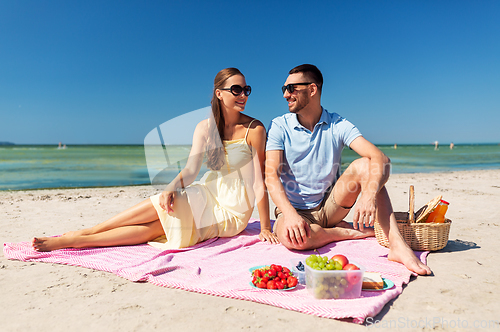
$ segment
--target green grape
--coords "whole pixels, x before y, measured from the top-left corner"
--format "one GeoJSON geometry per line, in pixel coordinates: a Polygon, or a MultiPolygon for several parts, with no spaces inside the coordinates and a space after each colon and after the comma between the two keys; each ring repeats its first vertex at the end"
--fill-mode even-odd
{"type": "Polygon", "coordinates": [[[320,269],[319,264],[316,262],[314,262],[311,267],[316,270],[320,269]]]}
{"type": "Polygon", "coordinates": [[[307,257],[305,261],[308,266],[312,267],[313,263],[312,259],[310,258],[312,257],[307,257]]]}
{"type": "Polygon", "coordinates": [[[325,267],[325,263],[322,261],[318,263],[318,265],[321,269],[325,267]]]}
{"type": "Polygon", "coordinates": [[[328,261],[329,260],[327,256],[323,256],[322,259],[322,261],[326,264],[328,261]]]}
{"type": "Polygon", "coordinates": [[[327,271],[328,270],[333,270],[334,269],[334,265],[333,265],[330,263],[326,264],[327,271]]]}

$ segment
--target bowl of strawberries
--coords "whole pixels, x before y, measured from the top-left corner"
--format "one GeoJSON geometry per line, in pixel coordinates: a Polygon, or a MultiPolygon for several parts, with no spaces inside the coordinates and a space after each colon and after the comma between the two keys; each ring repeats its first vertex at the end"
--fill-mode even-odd
{"type": "Polygon", "coordinates": [[[260,289],[265,289],[286,291],[291,290],[296,288],[298,281],[297,277],[293,273],[289,268],[276,264],[266,265],[256,266],[249,269],[252,279],[250,283],[252,287],[260,289]]]}

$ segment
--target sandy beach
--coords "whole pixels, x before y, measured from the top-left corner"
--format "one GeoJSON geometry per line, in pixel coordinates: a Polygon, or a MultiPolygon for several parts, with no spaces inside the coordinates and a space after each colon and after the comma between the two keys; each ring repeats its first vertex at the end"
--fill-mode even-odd
{"type": "MultiPolygon", "coordinates": [[[[195,331],[276,330],[289,329],[295,331],[324,331],[338,329],[345,331],[398,329],[408,331],[500,330],[500,306],[496,294],[500,294],[500,286],[496,278],[500,274],[499,257],[500,214],[496,209],[500,204],[500,170],[486,170],[443,173],[393,174],[387,185],[395,211],[408,211],[408,187],[414,184],[417,209],[438,194],[451,203],[447,215],[453,222],[447,247],[428,256],[428,264],[434,272],[432,276],[412,278],[399,297],[387,304],[379,315],[366,321],[365,326],[331,319],[326,319],[252,302],[205,295],[179,290],[159,287],[146,283],[134,283],[110,273],[64,265],[7,260],[2,254],[0,258],[0,284],[1,290],[0,331],[89,331],[195,331]]],[[[96,224],[158,192],[155,188],[148,186],[79,189],[65,189],[0,192],[0,242],[29,241],[33,236],[54,235],[96,224]]]]}

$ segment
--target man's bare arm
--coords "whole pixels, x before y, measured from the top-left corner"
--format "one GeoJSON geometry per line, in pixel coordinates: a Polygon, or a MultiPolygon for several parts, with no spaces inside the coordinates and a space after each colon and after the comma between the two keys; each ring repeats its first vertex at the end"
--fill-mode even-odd
{"type": "Polygon", "coordinates": [[[295,209],[291,204],[287,196],[279,177],[283,158],[283,150],[272,150],[266,152],[265,180],[268,191],[274,203],[281,211],[283,215],[283,224],[285,231],[281,234],[277,234],[281,241],[286,240],[296,245],[305,243],[310,236],[310,230],[308,225],[297,213],[295,209]]]}
{"type": "Polygon", "coordinates": [[[390,160],[383,152],[370,142],[363,137],[361,135],[351,143],[350,147],[362,157],[369,159],[368,179],[361,188],[361,197],[356,205],[353,218],[353,224],[356,229],[359,223],[360,229],[363,229],[363,224],[366,226],[373,226],[376,215],[376,195],[386,183],[390,174],[390,160]]]}

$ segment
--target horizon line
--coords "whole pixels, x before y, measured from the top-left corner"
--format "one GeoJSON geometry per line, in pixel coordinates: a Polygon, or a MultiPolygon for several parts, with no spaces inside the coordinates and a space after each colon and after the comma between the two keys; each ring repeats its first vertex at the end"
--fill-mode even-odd
{"type": "MultiPolygon", "coordinates": [[[[63,143],[67,146],[143,146],[145,143],[63,143]]],[[[23,143],[19,144],[10,142],[0,142],[0,146],[8,147],[9,146],[53,146],[58,147],[59,143],[23,143]]],[[[459,145],[493,145],[497,144],[500,145],[500,142],[464,142],[458,143],[450,142],[445,142],[437,144],[441,145],[449,145],[452,143],[456,146],[459,145]]],[[[375,145],[386,146],[392,146],[396,144],[399,146],[412,145],[434,145],[436,142],[421,143],[377,143],[371,142],[375,145]]],[[[167,144],[167,146],[174,146],[193,145],[189,143],[184,144],[167,144]]]]}

